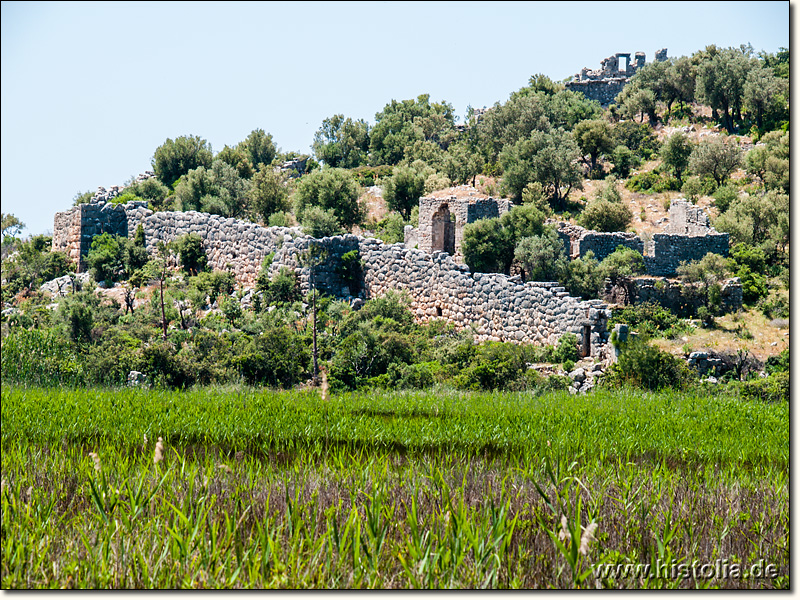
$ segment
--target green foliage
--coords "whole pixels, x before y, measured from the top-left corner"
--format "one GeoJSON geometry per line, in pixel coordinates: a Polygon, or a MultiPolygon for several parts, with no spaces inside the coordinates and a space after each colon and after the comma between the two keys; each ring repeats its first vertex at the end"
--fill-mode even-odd
{"type": "Polygon", "coordinates": [[[615,251],[604,258],[600,265],[600,271],[604,279],[609,278],[614,283],[623,278],[630,278],[642,274],[646,271],[643,255],[633,249],[619,245],[615,251]]]}
{"type": "Polygon", "coordinates": [[[729,133],[734,133],[734,118],[741,113],[743,105],[748,74],[754,65],[742,49],[733,48],[715,49],[712,53],[698,54],[698,63],[696,73],[696,93],[699,100],[709,106],[715,111],[722,111],[722,123],[729,133]]]}
{"type": "Polygon", "coordinates": [[[580,158],[580,152],[572,135],[561,128],[547,132],[533,131],[528,139],[521,140],[503,150],[500,155],[500,161],[504,170],[503,184],[508,194],[517,200],[521,199],[523,190],[530,182],[539,182],[554,206],[563,209],[567,197],[572,189],[582,189],[582,171],[576,161],[580,158]]]}
{"type": "Polygon", "coordinates": [[[563,281],[568,271],[568,260],[564,251],[564,245],[554,228],[548,226],[541,235],[524,237],[520,239],[515,248],[514,258],[521,263],[528,281],[563,281]]]}
{"type": "Polygon", "coordinates": [[[689,326],[668,309],[652,301],[631,305],[615,310],[608,324],[609,329],[619,323],[627,324],[632,329],[648,338],[659,337],[670,339],[674,339],[688,331],[689,326]]]}
{"type": "Polygon", "coordinates": [[[621,145],[617,145],[614,149],[611,155],[611,159],[613,166],[611,173],[621,178],[628,178],[632,169],[641,164],[641,160],[627,146],[621,145]]]}
{"type": "Polygon", "coordinates": [[[397,211],[405,218],[409,217],[411,209],[419,203],[419,199],[425,192],[425,173],[406,166],[399,166],[394,169],[391,177],[385,180],[383,192],[384,197],[390,210],[397,211]]]}
{"type": "Polygon", "coordinates": [[[625,185],[627,189],[634,192],[651,193],[660,193],[668,191],[676,191],[681,189],[681,184],[678,179],[668,174],[662,174],[655,171],[646,171],[637,174],[629,178],[625,185]]]}
{"type": "Polygon", "coordinates": [[[355,121],[350,118],[345,119],[343,114],[338,114],[324,120],[320,129],[316,132],[312,146],[314,153],[319,160],[329,167],[350,169],[364,165],[367,160],[369,148],[369,125],[361,119],[355,121]]]}
{"type": "Polygon", "coordinates": [[[15,328],[3,338],[1,354],[3,387],[13,382],[29,385],[48,386],[62,386],[79,385],[83,383],[84,375],[82,361],[71,345],[65,342],[56,329],[28,329],[15,328]]]}
{"type": "Polygon", "coordinates": [[[298,278],[296,273],[284,267],[270,279],[268,274],[269,272],[266,260],[256,282],[256,290],[264,293],[264,304],[267,306],[274,305],[291,304],[301,299],[301,292],[298,278]]]}
{"type": "Polygon", "coordinates": [[[90,191],[82,192],[77,192],[73,198],[73,206],[77,206],[81,204],[89,203],[94,196],[94,193],[90,191]]]}
{"type": "Polygon", "coordinates": [[[696,203],[699,198],[704,195],[709,195],[714,192],[716,185],[713,179],[709,177],[702,178],[695,176],[686,178],[681,188],[682,193],[692,202],[696,203]]]}
{"type": "Polygon", "coordinates": [[[778,371],[765,378],[753,379],[740,383],[740,393],[743,398],[750,400],[755,400],[768,403],[775,403],[779,402],[788,403],[790,396],[790,375],[789,371],[778,371]]]}
{"type": "Polygon", "coordinates": [[[376,228],[376,237],[380,239],[387,244],[392,244],[404,242],[405,236],[404,231],[405,223],[402,216],[396,212],[389,212],[386,217],[377,223],[376,228]]]}
{"type": "Polygon", "coordinates": [[[610,176],[598,191],[594,199],[589,202],[579,217],[580,224],[587,229],[604,232],[625,231],[633,219],[633,214],[623,202],[614,177],[610,176]]]}
{"type": "Polygon", "coordinates": [[[345,233],[335,212],[333,209],[324,209],[318,206],[310,206],[303,211],[301,222],[304,233],[315,238],[331,237],[345,233]]]}
{"type": "Polygon", "coordinates": [[[363,281],[363,261],[361,261],[358,248],[344,253],[341,257],[341,264],[336,271],[344,283],[348,286],[351,295],[356,296],[360,292],[363,281]]]}
{"type": "Polygon", "coordinates": [[[462,252],[465,262],[473,272],[502,272],[507,273],[513,260],[516,246],[521,238],[542,235],[545,216],[533,203],[514,207],[500,218],[478,220],[463,227],[462,252]]]}
{"type": "Polygon", "coordinates": [[[763,183],[766,190],[776,190],[789,193],[789,133],[771,132],[762,137],[762,143],[750,150],[745,157],[745,165],[748,173],[757,176],[763,183]]]}
{"type": "Polygon", "coordinates": [[[731,174],[742,165],[742,152],[736,143],[720,137],[700,142],[693,150],[690,157],[689,168],[692,173],[701,177],[708,176],[714,180],[718,187],[724,184],[731,174]]]}
{"type": "Polygon", "coordinates": [[[197,233],[190,233],[179,237],[172,241],[170,245],[178,254],[182,268],[187,275],[194,276],[208,269],[208,261],[202,239],[197,233]]]}
{"type": "Polygon", "coordinates": [[[238,144],[236,149],[242,151],[250,163],[257,171],[261,171],[270,166],[276,157],[277,150],[272,138],[272,135],[259,128],[254,130],[248,135],[246,139],[238,144]]]}
{"type": "Polygon", "coordinates": [[[125,188],[125,193],[130,193],[138,197],[148,201],[151,207],[156,210],[165,210],[167,207],[166,201],[171,189],[165,185],[156,177],[150,177],[141,181],[135,182],[125,188]]]}
{"type": "Polygon", "coordinates": [[[535,381],[534,371],[529,374],[527,365],[530,353],[526,347],[517,344],[497,342],[487,342],[479,346],[470,363],[459,374],[456,379],[456,385],[461,388],[473,390],[520,390],[529,388],[535,381]]]}
{"type": "Polygon", "coordinates": [[[287,179],[285,175],[272,169],[262,169],[254,175],[247,206],[264,221],[268,221],[275,213],[284,213],[289,207],[288,197],[289,193],[287,179]]]}
{"type": "Polygon", "coordinates": [[[748,245],[761,247],[767,257],[775,257],[777,252],[785,253],[789,240],[789,196],[774,191],[761,195],[739,195],[732,203],[727,211],[714,220],[714,226],[718,231],[729,233],[733,244],[743,243],[748,245]]]}
{"type": "Polygon", "coordinates": [[[682,389],[686,387],[691,376],[687,366],[678,358],[651,345],[639,335],[631,338],[624,344],[618,360],[606,374],[605,384],[611,387],[617,386],[624,383],[650,390],[657,390],[665,388],[682,389]]]}
{"type": "Polygon", "coordinates": [[[601,154],[610,152],[614,148],[612,132],[610,124],[607,121],[600,119],[594,120],[585,120],[578,123],[573,130],[573,136],[583,154],[590,156],[590,166],[591,170],[595,170],[597,166],[597,159],[601,154]]]}
{"type": "Polygon", "coordinates": [[[104,281],[109,282],[119,281],[125,273],[122,244],[119,236],[105,233],[93,238],[86,260],[94,280],[100,282],[104,281]]]}
{"type": "Polygon", "coordinates": [[[569,261],[566,282],[566,287],[571,296],[579,296],[585,300],[598,298],[604,283],[604,278],[600,268],[600,263],[596,259],[594,253],[590,250],[582,257],[569,261]]]}
{"type": "Polygon", "coordinates": [[[558,345],[555,349],[553,356],[553,362],[558,363],[564,363],[568,361],[574,362],[579,360],[578,345],[578,339],[576,335],[572,333],[564,333],[559,339],[558,345]]]}
{"type": "Polygon", "coordinates": [[[778,355],[769,357],[766,362],[765,369],[768,375],[772,375],[778,373],[789,373],[790,369],[790,357],[789,355],[790,349],[786,348],[778,355]]]}
{"type": "Polygon", "coordinates": [[[198,136],[181,136],[173,140],[169,138],[160,146],[156,150],[153,157],[152,164],[156,177],[164,184],[169,187],[192,170],[201,167],[210,168],[213,159],[212,150],[205,140],[198,136]]]}
{"type": "Polygon", "coordinates": [[[369,140],[372,162],[377,165],[395,165],[406,159],[420,158],[420,150],[426,143],[436,148],[446,148],[455,138],[454,116],[453,107],[445,102],[431,103],[429,94],[422,94],[415,100],[406,100],[399,102],[393,100],[375,115],[375,125],[371,131],[369,140]]]}
{"type": "Polygon", "coordinates": [[[3,244],[5,247],[7,237],[14,238],[26,227],[17,217],[10,213],[1,213],[1,235],[3,240],[3,244]]]}
{"type": "Polygon", "coordinates": [[[230,295],[234,291],[235,283],[235,279],[232,273],[220,271],[201,271],[196,277],[192,277],[189,281],[190,285],[202,295],[202,304],[205,304],[205,297],[209,297],[209,301],[212,305],[220,296],[230,295]]]}
{"type": "Polygon", "coordinates": [[[363,218],[363,210],[358,201],[360,190],[358,185],[347,170],[334,168],[316,171],[300,179],[297,185],[294,197],[295,205],[295,212],[302,224],[306,219],[306,212],[312,207],[317,207],[333,213],[342,225],[349,226],[360,223],[363,218]]]}
{"type": "Polygon", "coordinates": [[[682,175],[689,166],[689,162],[693,149],[693,145],[687,136],[679,132],[675,132],[665,140],[660,151],[661,160],[666,167],[674,172],[678,181],[682,181],[682,175]]]}
{"type": "Polygon", "coordinates": [[[646,124],[639,124],[632,121],[624,121],[614,125],[612,131],[614,140],[613,143],[615,148],[621,145],[627,147],[637,157],[644,160],[649,160],[659,151],[660,145],[658,139],[650,126],[646,124]]]}
{"type": "Polygon", "coordinates": [[[236,170],[239,176],[244,179],[250,179],[254,173],[254,167],[249,161],[247,153],[240,147],[232,148],[227,145],[216,155],[215,160],[220,160],[236,170]]]}
{"type": "Polygon", "coordinates": [[[41,235],[36,235],[27,240],[15,244],[17,255],[2,260],[2,277],[4,281],[2,286],[3,302],[7,301],[22,290],[32,291],[43,283],[66,274],[72,269],[73,265],[66,253],[62,252],[51,251],[52,238],[41,235]]]}

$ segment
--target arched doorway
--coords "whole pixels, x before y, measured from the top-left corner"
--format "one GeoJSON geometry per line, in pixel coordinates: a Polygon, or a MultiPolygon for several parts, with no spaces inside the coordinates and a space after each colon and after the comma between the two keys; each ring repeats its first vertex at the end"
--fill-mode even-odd
{"type": "Polygon", "coordinates": [[[455,253],[455,225],[452,219],[448,204],[445,203],[440,206],[434,214],[432,218],[432,252],[446,252],[452,255],[455,253]]]}

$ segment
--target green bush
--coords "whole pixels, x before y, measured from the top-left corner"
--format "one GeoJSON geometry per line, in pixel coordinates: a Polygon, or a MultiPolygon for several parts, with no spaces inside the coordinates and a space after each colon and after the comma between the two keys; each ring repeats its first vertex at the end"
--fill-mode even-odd
{"type": "Polygon", "coordinates": [[[387,244],[392,244],[404,242],[404,230],[405,224],[401,215],[396,212],[390,212],[385,218],[377,223],[376,228],[376,237],[380,239],[387,244]]]}
{"type": "Polygon", "coordinates": [[[767,374],[772,375],[778,373],[787,372],[788,374],[790,367],[790,363],[789,348],[785,348],[778,356],[771,356],[767,359],[765,367],[767,374]]]}
{"type": "Polygon", "coordinates": [[[196,290],[202,294],[204,300],[207,295],[212,305],[220,295],[230,295],[234,291],[235,283],[235,279],[232,273],[220,271],[205,271],[190,279],[189,282],[196,290]]]}
{"type": "Polygon", "coordinates": [[[685,363],[678,358],[651,345],[642,336],[634,336],[623,344],[621,353],[617,362],[607,371],[604,379],[606,384],[612,387],[624,383],[650,390],[656,390],[668,387],[676,389],[681,389],[685,387],[691,375],[685,363]]]}
{"type": "Polygon", "coordinates": [[[647,337],[661,337],[669,339],[675,338],[689,330],[689,326],[671,311],[652,301],[624,307],[615,311],[608,323],[609,330],[619,323],[627,324],[630,328],[647,337]]]}
{"type": "Polygon", "coordinates": [[[363,282],[363,263],[360,258],[359,250],[355,249],[344,253],[341,257],[341,263],[338,268],[337,272],[341,279],[348,287],[351,295],[356,296],[360,292],[363,282]]]}
{"type": "Polygon", "coordinates": [[[172,248],[178,253],[182,268],[187,275],[194,276],[208,269],[208,261],[201,237],[195,233],[190,233],[179,237],[172,241],[172,248]]]}
{"type": "Polygon", "coordinates": [[[301,335],[286,328],[270,328],[252,339],[245,352],[235,358],[234,362],[240,371],[243,378],[247,383],[254,385],[266,385],[274,387],[290,388],[302,382],[308,377],[311,355],[308,342],[301,335]]]}
{"type": "Polygon", "coordinates": [[[290,304],[301,299],[301,292],[298,278],[295,272],[283,266],[279,272],[274,275],[271,280],[268,277],[268,270],[263,268],[256,282],[256,290],[264,293],[264,302],[266,306],[275,305],[290,304]]]}
{"type": "Polygon", "coordinates": [[[631,191],[645,193],[659,193],[669,191],[677,191],[681,190],[681,182],[675,177],[668,174],[662,174],[655,171],[647,171],[633,176],[627,180],[625,187],[631,191]]]}
{"type": "Polygon", "coordinates": [[[564,363],[567,361],[572,361],[573,363],[579,359],[578,344],[578,339],[576,335],[572,333],[566,333],[561,336],[553,354],[553,362],[558,363],[564,363]]]}
{"type": "Polygon", "coordinates": [[[459,373],[454,379],[455,384],[461,388],[473,390],[520,390],[529,388],[535,382],[536,376],[534,371],[529,372],[528,365],[530,351],[524,346],[512,343],[496,342],[487,342],[478,346],[470,364],[459,373]]]}
{"type": "Polygon", "coordinates": [[[788,370],[786,371],[779,371],[765,378],[752,379],[738,384],[741,396],[746,399],[767,402],[780,402],[789,400],[790,386],[790,374],[788,370]]]}

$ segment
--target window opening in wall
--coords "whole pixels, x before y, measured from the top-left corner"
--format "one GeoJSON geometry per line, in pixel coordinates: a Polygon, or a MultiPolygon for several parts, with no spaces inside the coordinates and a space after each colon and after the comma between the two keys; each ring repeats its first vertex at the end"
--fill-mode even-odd
{"type": "Polygon", "coordinates": [[[582,357],[587,357],[591,355],[591,326],[592,325],[588,324],[583,325],[582,346],[582,357]]]}
{"type": "Polygon", "coordinates": [[[432,218],[432,252],[446,252],[452,255],[455,253],[455,223],[453,217],[449,209],[449,205],[445,203],[441,205],[432,218]]]}
{"type": "Polygon", "coordinates": [[[441,307],[436,306],[437,316],[440,317],[443,315],[441,307]]]}
{"type": "Polygon", "coordinates": [[[628,69],[629,61],[629,57],[624,56],[620,56],[618,60],[618,68],[621,73],[626,73],[628,69]]]}

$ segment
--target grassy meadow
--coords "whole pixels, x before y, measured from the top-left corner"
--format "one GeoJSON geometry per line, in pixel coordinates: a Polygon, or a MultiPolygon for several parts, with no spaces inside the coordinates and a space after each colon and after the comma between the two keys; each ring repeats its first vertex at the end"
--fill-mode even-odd
{"type": "Polygon", "coordinates": [[[263,588],[566,588],[718,587],[779,588],[789,587],[789,403],[763,403],[701,392],[599,390],[588,395],[458,392],[444,388],[418,392],[349,393],[324,398],[316,391],[279,392],[235,387],[177,391],[121,389],[53,389],[4,385],[2,391],[2,588],[263,588]],[[777,578],[704,578],[594,577],[592,564],[710,563],[720,559],[750,565],[762,559],[777,566],[777,578]]]}

